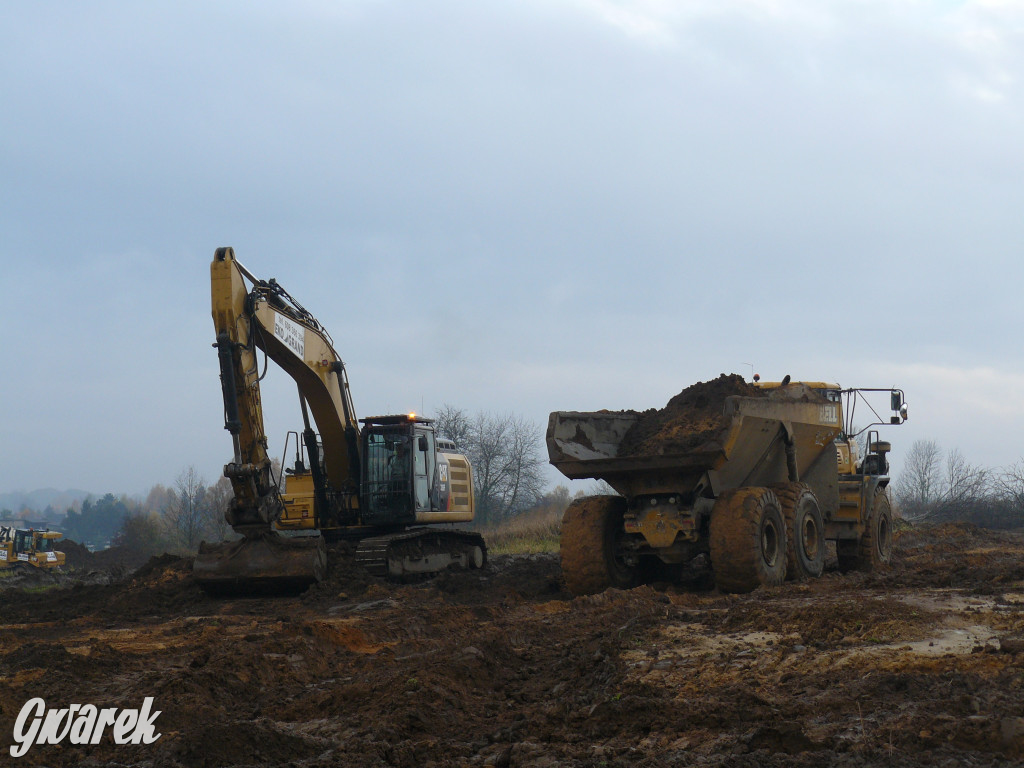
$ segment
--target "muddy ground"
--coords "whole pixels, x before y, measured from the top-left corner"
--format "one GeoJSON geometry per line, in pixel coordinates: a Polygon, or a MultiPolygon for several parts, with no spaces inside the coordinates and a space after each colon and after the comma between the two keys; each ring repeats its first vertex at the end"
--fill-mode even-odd
{"type": "Polygon", "coordinates": [[[901,535],[891,569],[883,573],[842,575],[831,569],[820,579],[734,597],[700,589],[708,581],[697,572],[688,586],[655,585],[575,599],[562,590],[556,556],[496,557],[484,572],[445,574],[429,583],[398,585],[375,581],[337,557],[328,582],[298,597],[210,599],[192,585],[185,562],[169,556],[153,560],[125,582],[3,591],[4,611],[0,635],[0,732],[5,759],[15,717],[27,700],[41,695],[52,708],[77,703],[139,708],[145,696],[154,696],[161,738],[152,745],[115,746],[108,736],[98,745],[35,746],[18,765],[271,766],[582,766],[741,765],[948,766],[1013,764],[1024,754],[1024,536],[955,525],[901,535]]]}

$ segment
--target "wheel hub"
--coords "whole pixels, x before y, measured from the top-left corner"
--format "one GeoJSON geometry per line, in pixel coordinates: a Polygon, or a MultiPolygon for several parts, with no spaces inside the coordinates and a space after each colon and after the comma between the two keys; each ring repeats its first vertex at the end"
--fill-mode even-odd
{"type": "Polygon", "coordinates": [[[763,521],[761,529],[761,547],[762,557],[769,567],[774,567],[779,554],[779,538],[778,531],[772,520],[768,519],[763,521]]]}
{"type": "Polygon", "coordinates": [[[817,554],[819,538],[817,525],[812,517],[808,516],[804,519],[802,530],[802,542],[803,550],[809,560],[814,560],[817,554]]]}

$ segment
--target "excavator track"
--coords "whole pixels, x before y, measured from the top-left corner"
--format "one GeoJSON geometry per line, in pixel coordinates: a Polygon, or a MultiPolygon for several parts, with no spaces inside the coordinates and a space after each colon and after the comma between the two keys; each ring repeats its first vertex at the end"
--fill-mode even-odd
{"type": "Polygon", "coordinates": [[[487,561],[487,549],[483,538],[479,533],[458,529],[414,528],[399,532],[363,539],[357,547],[355,561],[373,575],[394,580],[405,580],[430,576],[453,566],[469,569],[483,568],[487,561]]]}

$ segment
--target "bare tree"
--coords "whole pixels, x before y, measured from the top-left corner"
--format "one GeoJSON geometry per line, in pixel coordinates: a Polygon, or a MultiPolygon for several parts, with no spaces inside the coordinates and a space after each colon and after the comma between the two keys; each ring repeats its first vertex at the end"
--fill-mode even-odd
{"type": "Polygon", "coordinates": [[[1024,526],[1024,458],[1014,464],[995,472],[991,472],[988,494],[988,502],[985,506],[984,516],[976,522],[987,527],[1009,529],[1018,529],[1024,526]]]}
{"type": "Polygon", "coordinates": [[[559,510],[564,511],[571,501],[572,497],[567,486],[560,484],[545,495],[542,501],[559,510]]]}
{"type": "Polygon", "coordinates": [[[958,449],[953,449],[947,455],[942,491],[936,511],[936,516],[944,520],[960,519],[987,500],[990,488],[990,476],[989,471],[981,467],[969,464],[958,449]]]}
{"type": "Polygon", "coordinates": [[[505,474],[507,467],[505,459],[504,446],[507,439],[508,424],[500,418],[485,412],[479,412],[471,423],[470,433],[463,448],[468,455],[472,464],[477,516],[482,523],[493,523],[503,517],[500,507],[500,490],[506,482],[505,474]]]}
{"type": "Polygon", "coordinates": [[[222,541],[229,537],[230,528],[225,516],[227,510],[233,498],[233,493],[230,481],[225,477],[220,477],[217,482],[207,488],[203,497],[202,510],[203,519],[202,524],[204,535],[208,535],[213,541],[222,541]]]}
{"type": "Polygon", "coordinates": [[[954,448],[947,453],[944,462],[941,451],[935,441],[915,441],[908,452],[903,472],[895,485],[895,498],[901,515],[910,522],[940,522],[973,519],[989,519],[995,502],[992,473],[987,469],[969,463],[959,450],[954,448]]]}
{"type": "Polygon", "coordinates": [[[472,431],[472,420],[464,410],[445,404],[434,417],[434,426],[437,434],[455,442],[458,447],[463,448],[469,444],[472,431]]]}
{"type": "Polygon", "coordinates": [[[894,486],[896,500],[902,514],[910,522],[938,522],[963,521],[990,528],[1015,529],[1024,525],[1024,459],[1002,470],[993,470],[970,463],[957,448],[949,451],[944,460],[937,444],[932,441],[915,441],[908,453],[904,469],[894,486]]]}
{"type": "Polygon", "coordinates": [[[901,515],[910,522],[923,521],[931,515],[942,492],[941,452],[937,443],[929,440],[917,440],[911,446],[906,455],[903,471],[896,483],[894,489],[895,500],[901,515]]]}
{"type": "Polygon", "coordinates": [[[129,514],[125,519],[120,529],[113,539],[113,544],[134,552],[144,554],[155,554],[162,551],[166,548],[165,528],[158,513],[141,509],[129,514]]]}
{"type": "Polygon", "coordinates": [[[471,416],[461,409],[446,404],[435,417],[435,428],[439,434],[454,441],[468,457],[472,465],[477,513],[478,520],[484,524],[497,522],[520,512],[536,504],[543,494],[544,483],[543,470],[545,463],[541,453],[542,437],[540,429],[523,418],[512,414],[499,415],[481,411],[471,416]]]}
{"type": "Polygon", "coordinates": [[[204,522],[203,500],[206,490],[203,479],[198,473],[194,466],[190,466],[181,472],[176,481],[173,496],[164,509],[164,520],[172,537],[187,548],[192,549],[198,545],[204,522]]]}
{"type": "Polygon", "coordinates": [[[506,517],[519,512],[537,503],[543,493],[543,473],[544,463],[539,451],[540,436],[537,427],[520,417],[509,414],[503,420],[507,437],[505,445],[503,470],[501,476],[504,481],[495,488],[497,497],[500,498],[499,517],[506,517]]]}
{"type": "Polygon", "coordinates": [[[599,479],[590,484],[585,490],[581,491],[579,495],[586,496],[620,495],[608,482],[599,479]]]}
{"type": "Polygon", "coordinates": [[[1024,458],[1001,471],[996,477],[994,482],[995,490],[1001,498],[1018,510],[1024,513],[1024,458]]]}
{"type": "Polygon", "coordinates": [[[142,505],[142,509],[147,512],[155,512],[162,513],[173,500],[176,494],[174,489],[168,488],[161,484],[156,484],[150,489],[145,500],[142,505]]]}

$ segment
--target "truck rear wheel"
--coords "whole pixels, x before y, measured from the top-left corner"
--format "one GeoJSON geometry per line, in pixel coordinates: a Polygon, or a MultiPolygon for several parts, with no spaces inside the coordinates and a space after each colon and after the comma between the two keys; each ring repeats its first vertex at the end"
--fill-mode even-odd
{"type": "Polygon", "coordinates": [[[823,572],[825,559],[825,549],[824,526],[817,498],[810,487],[803,483],[788,483],[772,486],[778,498],[786,522],[787,542],[787,577],[793,579],[816,578],[823,572]]]}
{"type": "Polygon", "coordinates": [[[864,532],[858,542],[848,541],[837,542],[837,553],[840,570],[844,572],[856,570],[871,571],[889,564],[891,560],[892,546],[892,521],[891,504],[887,492],[880,488],[876,493],[864,532]]]}
{"type": "Polygon", "coordinates": [[[784,582],[786,574],[786,529],[779,501],[774,492],[767,488],[742,488],[721,495],[715,504],[710,521],[710,553],[717,586],[722,592],[749,592],[761,585],[776,586],[784,582]]]}
{"type": "Polygon", "coordinates": [[[561,567],[567,588],[575,595],[593,594],[610,587],[625,589],[635,587],[641,582],[639,568],[625,561],[621,544],[624,537],[623,519],[627,504],[624,498],[616,496],[597,496],[574,500],[563,515],[560,542],[561,567]]]}

